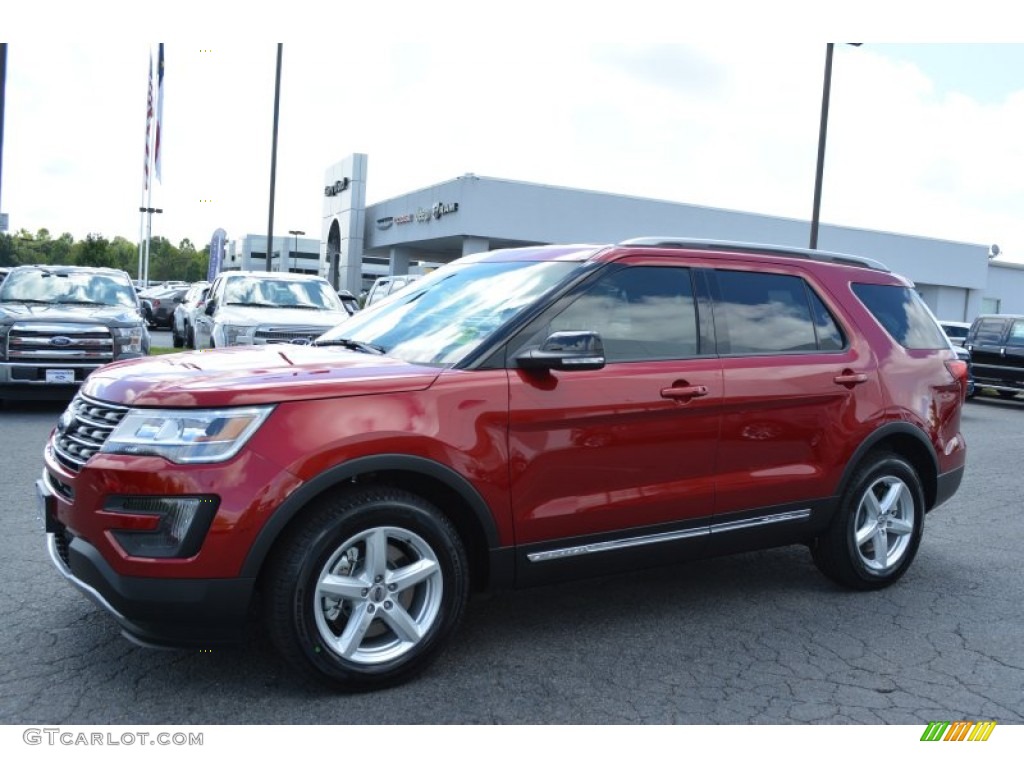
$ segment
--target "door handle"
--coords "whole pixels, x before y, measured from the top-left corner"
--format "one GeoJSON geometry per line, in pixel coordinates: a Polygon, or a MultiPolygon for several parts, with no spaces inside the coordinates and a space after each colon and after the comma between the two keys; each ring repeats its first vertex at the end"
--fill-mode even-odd
{"type": "Polygon", "coordinates": [[[856,385],[866,382],[868,378],[866,374],[860,373],[855,373],[848,369],[834,377],[834,383],[842,385],[851,388],[856,385]]]}
{"type": "Polygon", "coordinates": [[[708,393],[708,388],[703,385],[675,385],[661,389],[661,397],[668,399],[673,399],[681,401],[687,401],[694,398],[705,397],[708,393]]]}

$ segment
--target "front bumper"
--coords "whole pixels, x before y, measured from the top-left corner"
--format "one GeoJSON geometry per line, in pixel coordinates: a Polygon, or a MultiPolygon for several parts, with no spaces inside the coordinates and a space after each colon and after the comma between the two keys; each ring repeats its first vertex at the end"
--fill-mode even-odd
{"type": "Polygon", "coordinates": [[[56,517],[56,499],[43,479],[36,482],[37,494],[47,533],[47,548],[51,559],[60,574],[96,604],[113,616],[127,638],[141,645],[161,647],[203,647],[242,640],[255,588],[255,578],[198,579],[129,577],[116,573],[90,543],[71,534],[56,517]]]}

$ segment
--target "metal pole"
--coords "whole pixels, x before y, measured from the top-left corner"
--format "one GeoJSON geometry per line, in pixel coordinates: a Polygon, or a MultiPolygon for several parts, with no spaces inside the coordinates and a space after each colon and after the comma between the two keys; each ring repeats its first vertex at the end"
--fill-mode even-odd
{"type": "Polygon", "coordinates": [[[829,104],[831,75],[833,52],[833,44],[828,42],[827,47],[820,124],[813,208],[809,248],[817,249],[821,193],[829,104]]]}
{"type": "Polygon", "coordinates": [[[293,234],[295,239],[294,240],[294,248],[292,252],[291,265],[290,271],[294,271],[296,266],[295,255],[297,252],[297,240],[299,235],[304,235],[306,232],[299,230],[289,230],[289,234],[293,234]]]}
{"type": "Polygon", "coordinates": [[[273,124],[272,147],[269,209],[266,264],[266,271],[271,271],[271,255],[273,244],[274,207],[275,195],[277,148],[281,73],[283,44],[278,42],[277,54],[274,109],[273,124]]]}
{"type": "MultiPolygon", "coordinates": [[[[0,180],[2,180],[3,139],[4,129],[4,114],[6,79],[7,43],[0,43],[0,180]]],[[[0,212],[2,212],[2,206],[0,206],[0,212]]]]}

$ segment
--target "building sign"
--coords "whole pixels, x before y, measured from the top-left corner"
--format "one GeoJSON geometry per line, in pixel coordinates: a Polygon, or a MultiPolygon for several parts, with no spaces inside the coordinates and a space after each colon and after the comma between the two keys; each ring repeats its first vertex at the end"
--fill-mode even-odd
{"type": "Polygon", "coordinates": [[[440,219],[446,215],[452,214],[458,211],[460,205],[456,202],[450,203],[439,203],[434,204],[431,208],[418,208],[415,217],[416,221],[423,223],[429,222],[432,219],[440,219]]]}
{"type": "Polygon", "coordinates": [[[390,228],[394,222],[394,217],[384,217],[376,220],[376,225],[379,230],[386,230],[390,228]]]}
{"type": "Polygon", "coordinates": [[[394,217],[394,223],[397,225],[401,225],[405,224],[410,223],[414,220],[413,214],[405,214],[398,216],[394,217]]]}
{"type": "Polygon", "coordinates": [[[459,207],[458,201],[453,203],[436,203],[432,209],[432,214],[435,219],[440,219],[444,216],[457,212],[459,207]]]}
{"type": "Polygon", "coordinates": [[[344,177],[330,185],[325,186],[324,191],[325,197],[330,197],[338,195],[349,187],[350,181],[349,177],[344,177]]]}

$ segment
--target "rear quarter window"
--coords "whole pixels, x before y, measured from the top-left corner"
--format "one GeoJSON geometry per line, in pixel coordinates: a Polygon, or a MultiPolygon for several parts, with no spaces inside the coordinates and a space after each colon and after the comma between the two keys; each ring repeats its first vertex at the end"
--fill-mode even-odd
{"type": "Polygon", "coordinates": [[[853,292],[895,341],[906,349],[948,349],[950,343],[917,293],[908,287],[895,285],[852,284],[853,292]]]}

